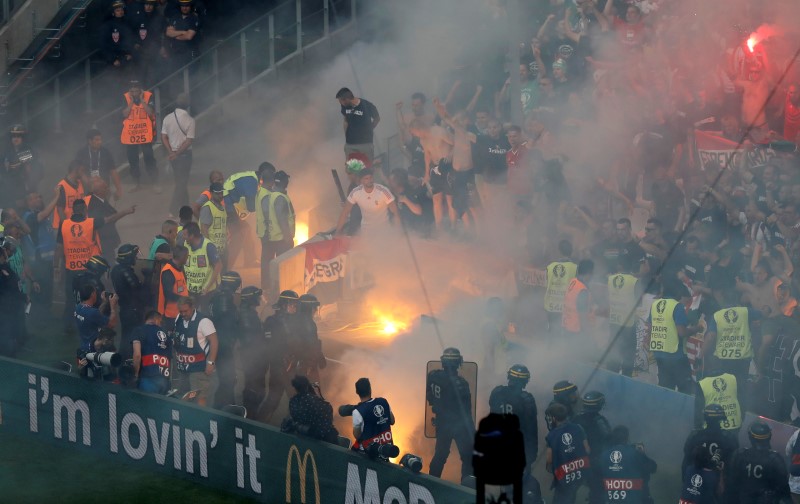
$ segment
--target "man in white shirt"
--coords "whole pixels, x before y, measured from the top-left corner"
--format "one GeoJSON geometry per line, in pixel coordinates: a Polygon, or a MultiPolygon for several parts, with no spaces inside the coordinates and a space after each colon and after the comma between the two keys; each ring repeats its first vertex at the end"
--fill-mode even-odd
{"type": "Polygon", "coordinates": [[[353,189],[348,196],[337,225],[336,234],[340,235],[354,205],[358,206],[362,214],[362,220],[361,227],[362,231],[368,234],[385,227],[389,220],[387,210],[393,214],[396,222],[400,222],[396,201],[390,190],[383,185],[374,183],[373,173],[371,169],[363,169],[360,173],[360,185],[353,189]]]}
{"type": "Polygon", "coordinates": [[[163,120],[162,129],[162,142],[168,152],[168,158],[172,165],[175,186],[170,207],[170,211],[173,215],[177,215],[181,206],[189,205],[188,184],[192,161],[192,144],[195,137],[195,119],[188,113],[189,103],[188,95],[181,93],[176,100],[176,108],[173,113],[166,115],[163,120]]]}
{"type": "Polygon", "coordinates": [[[175,351],[180,389],[183,393],[193,391],[197,394],[195,400],[198,405],[205,406],[208,402],[208,393],[211,387],[211,378],[216,370],[216,361],[219,345],[216,329],[212,321],[197,311],[191,298],[183,296],[178,302],[179,315],[175,322],[175,333],[177,340],[175,351]]]}

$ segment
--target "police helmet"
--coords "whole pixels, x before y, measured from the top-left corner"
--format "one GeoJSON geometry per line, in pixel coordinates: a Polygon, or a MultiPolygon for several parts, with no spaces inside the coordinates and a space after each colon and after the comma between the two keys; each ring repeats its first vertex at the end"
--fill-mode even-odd
{"type": "Polygon", "coordinates": [[[704,408],[703,412],[706,423],[718,423],[727,417],[721,405],[717,404],[709,404],[704,408]]]}
{"type": "Polygon", "coordinates": [[[180,6],[189,6],[193,5],[194,1],[195,0],[178,0],[179,7],[180,6]]]}
{"type": "Polygon", "coordinates": [[[252,304],[256,306],[260,303],[260,299],[263,293],[263,290],[257,287],[253,286],[248,286],[243,288],[240,295],[241,301],[252,304]]]}
{"type": "Polygon", "coordinates": [[[222,274],[220,280],[221,288],[229,291],[234,292],[240,288],[242,283],[241,277],[238,272],[233,271],[229,271],[222,274]]]}
{"type": "Polygon", "coordinates": [[[458,368],[463,362],[463,358],[458,349],[453,347],[449,347],[444,350],[441,357],[442,367],[453,367],[458,368]]]}
{"type": "Polygon", "coordinates": [[[770,426],[766,423],[760,420],[752,423],[748,429],[748,433],[751,441],[756,442],[764,442],[768,443],[771,439],[772,433],[770,426]]]}
{"type": "Polygon", "coordinates": [[[515,364],[509,368],[507,376],[509,384],[514,383],[518,383],[525,387],[529,381],[530,377],[530,373],[527,367],[519,364],[515,364]]]}
{"type": "Polygon", "coordinates": [[[563,404],[568,403],[567,399],[577,394],[577,386],[567,380],[563,380],[558,382],[553,386],[553,390],[554,400],[563,404]]]}
{"type": "Polygon", "coordinates": [[[587,412],[599,412],[603,407],[605,403],[605,395],[598,391],[589,391],[583,395],[582,400],[583,410],[587,412]]]}
{"type": "Polygon", "coordinates": [[[13,136],[18,136],[25,135],[27,132],[26,128],[21,124],[15,124],[11,126],[9,130],[9,134],[13,136]]]}
{"type": "Polygon", "coordinates": [[[118,9],[116,8],[121,8],[125,9],[126,5],[124,1],[120,0],[115,0],[111,5],[111,9],[112,11],[118,9]]]}
{"type": "Polygon", "coordinates": [[[118,248],[116,256],[116,262],[120,264],[133,264],[135,261],[139,253],[140,248],[136,245],[130,244],[123,244],[118,248]]]}
{"type": "Polygon", "coordinates": [[[299,297],[300,309],[306,313],[310,313],[320,306],[320,303],[316,297],[316,296],[309,294],[304,294],[299,297]]]}
{"type": "Polygon", "coordinates": [[[299,295],[295,291],[289,290],[283,290],[280,294],[277,302],[273,305],[273,309],[283,309],[291,302],[299,302],[299,295]]]}
{"type": "Polygon", "coordinates": [[[85,268],[90,272],[98,276],[101,276],[108,272],[110,266],[106,259],[99,255],[95,255],[90,258],[85,264],[85,268]]]}

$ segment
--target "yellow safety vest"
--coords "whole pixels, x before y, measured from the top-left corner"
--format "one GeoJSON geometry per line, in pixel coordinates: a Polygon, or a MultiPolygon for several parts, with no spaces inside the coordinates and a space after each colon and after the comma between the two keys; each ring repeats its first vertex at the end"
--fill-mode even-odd
{"type": "Polygon", "coordinates": [[[208,201],[202,206],[210,209],[212,217],[212,223],[208,231],[209,236],[207,238],[211,240],[217,248],[217,250],[221,255],[226,250],[227,244],[227,215],[225,209],[218,208],[212,201],[208,201]]]}
{"type": "Polygon", "coordinates": [[[657,351],[667,353],[677,353],[679,345],[679,337],[676,325],[673,316],[674,309],[678,304],[677,300],[667,299],[655,299],[651,307],[651,318],[650,351],[657,351]]]}
{"type": "Polygon", "coordinates": [[[223,195],[227,196],[231,190],[235,189],[235,181],[241,178],[248,177],[252,177],[258,180],[258,176],[255,171],[243,171],[231,175],[227,178],[223,184],[223,195]]]}
{"type": "Polygon", "coordinates": [[[292,238],[295,230],[295,213],[291,201],[287,195],[279,191],[274,191],[269,194],[270,200],[269,205],[270,210],[269,214],[268,237],[268,241],[280,241],[286,239],[292,238]],[[289,226],[292,236],[290,237],[284,237],[276,216],[275,207],[275,203],[280,196],[286,199],[289,209],[289,226]]]}
{"type": "MultiPolygon", "coordinates": [[[[204,287],[213,274],[214,268],[209,259],[207,250],[210,241],[204,237],[202,244],[195,251],[190,245],[189,250],[188,261],[184,267],[184,271],[188,288],[190,293],[195,294],[201,293],[204,287]]],[[[211,289],[216,288],[217,283],[211,285],[211,289]]]]}
{"type": "Polygon", "coordinates": [[[570,281],[576,276],[577,264],[570,262],[553,262],[547,266],[547,284],[544,299],[544,306],[546,311],[553,313],[561,313],[563,309],[564,298],[570,281]]]}
{"type": "Polygon", "coordinates": [[[726,373],[718,376],[705,378],[700,380],[699,384],[703,392],[706,407],[711,404],[717,404],[721,406],[725,412],[726,417],[721,423],[722,428],[731,430],[740,428],[742,420],[741,415],[741,410],[738,399],[737,390],[737,381],[734,375],[726,373]]]}
{"type": "Polygon", "coordinates": [[[631,313],[636,309],[636,302],[635,287],[638,281],[635,276],[628,274],[616,274],[608,276],[609,316],[609,323],[614,325],[628,327],[633,326],[636,318],[635,314],[631,313]]]}
{"type": "Polygon", "coordinates": [[[714,356],[721,359],[749,359],[753,357],[752,341],[749,323],[749,311],[742,306],[718,310],[713,316],[717,326],[717,332],[714,356]]]}
{"type": "Polygon", "coordinates": [[[272,192],[263,187],[259,187],[258,193],[257,193],[255,205],[256,219],[256,233],[259,238],[263,238],[267,231],[267,223],[265,219],[264,213],[262,210],[262,203],[265,198],[269,198],[272,192]]]}

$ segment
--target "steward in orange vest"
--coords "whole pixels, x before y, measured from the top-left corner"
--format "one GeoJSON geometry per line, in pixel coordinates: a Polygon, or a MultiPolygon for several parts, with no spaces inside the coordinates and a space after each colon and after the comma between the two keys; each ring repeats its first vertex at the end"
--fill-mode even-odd
{"type": "Polygon", "coordinates": [[[122,126],[120,141],[126,148],[131,174],[136,183],[138,189],[140,180],[139,157],[140,149],[144,158],[144,164],[152,183],[158,183],[158,172],[152,146],[155,136],[155,113],[152,101],[154,96],[148,91],[143,91],[139,82],[134,80],[130,84],[130,90],[124,94],[125,104],[122,114],[124,118],[122,126]]]}
{"type": "Polygon", "coordinates": [[[58,183],[57,188],[59,193],[53,218],[53,229],[60,230],[62,221],[72,216],[72,209],[74,201],[84,198],[85,192],[82,179],[85,175],[85,167],[78,161],[72,161],[69,166],[67,176],[58,183]]]}
{"type": "Polygon", "coordinates": [[[178,245],[174,248],[173,255],[173,259],[167,262],[161,269],[158,296],[158,302],[157,309],[164,317],[162,325],[165,329],[172,330],[176,319],[179,313],[177,303],[180,298],[188,295],[186,279],[185,274],[183,269],[188,259],[188,249],[184,246],[178,245]]]}
{"type": "Polygon", "coordinates": [[[590,315],[592,303],[591,295],[587,287],[593,273],[594,265],[593,261],[589,260],[583,260],[578,264],[576,278],[572,279],[569,284],[564,299],[562,315],[562,327],[565,334],[570,335],[577,335],[587,328],[587,320],[590,315]]]}

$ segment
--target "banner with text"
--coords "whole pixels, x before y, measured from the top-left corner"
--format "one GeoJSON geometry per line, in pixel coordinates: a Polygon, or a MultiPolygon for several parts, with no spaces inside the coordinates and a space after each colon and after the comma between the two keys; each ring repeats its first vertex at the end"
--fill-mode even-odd
{"type": "Polygon", "coordinates": [[[343,237],[337,237],[332,239],[307,242],[301,245],[306,251],[306,257],[305,288],[307,292],[318,283],[336,282],[344,278],[346,273],[347,255],[349,248],[349,238],[343,237]]]}
{"type": "Polygon", "coordinates": [[[460,504],[475,502],[474,493],[463,488],[425,475],[414,474],[396,465],[375,462],[340,447],[282,433],[272,427],[172,399],[148,395],[109,384],[88,382],[72,375],[0,357],[0,376],[4,385],[0,390],[0,429],[16,436],[30,436],[66,447],[106,456],[112,461],[130,463],[174,477],[178,477],[264,502],[309,504],[336,503],[460,504]]]}
{"type": "Polygon", "coordinates": [[[695,141],[697,152],[697,158],[699,161],[701,170],[705,171],[711,165],[716,164],[722,168],[728,166],[732,169],[738,169],[745,166],[746,158],[746,147],[742,146],[737,151],[737,142],[729,140],[712,132],[695,130],[695,141]]]}

